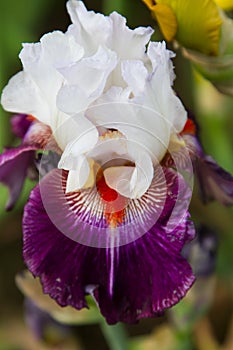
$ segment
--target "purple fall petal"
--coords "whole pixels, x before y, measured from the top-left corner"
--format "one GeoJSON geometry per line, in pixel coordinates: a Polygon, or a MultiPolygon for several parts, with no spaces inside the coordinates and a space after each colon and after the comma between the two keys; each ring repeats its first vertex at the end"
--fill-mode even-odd
{"type": "Polygon", "coordinates": [[[233,205],[233,177],[226,171],[217,164],[211,156],[205,156],[197,159],[195,165],[196,175],[197,175],[201,193],[203,201],[206,203],[212,200],[216,200],[225,205],[233,205]]]}
{"type": "Polygon", "coordinates": [[[24,306],[25,310],[25,320],[27,325],[32,332],[33,332],[34,336],[40,340],[42,340],[46,338],[46,332],[48,332],[48,330],[54,329],[54,334],[56,334],[57,338],[57,340],[65,340],[61,338],[63,338],[68,334],[70,330],[68,326],[59,323],[52,318],[49,313],[48,313],[41,309],[35,304],[33,300],[29,298],[25,298],[24,306]]]}
{"type": "MultiPolygon", "coordinates": [[[[60,218],[64,226],[78,230],[86,225],[90,224],[90,217],[85,212],[85,206],[79,207],[79,193],[63,196],[63,205],[60,196],[61,176],[59,170],[54,170],[42,179],[41,184],[34,189],[25,208],[23,223],[24,241],[24,259],[33,275],[40,276],[44,291],[57,301],[61,306],[70,305],[78,309],[88,306],[84,297],[88,292],[93,295],[108,323],[113,324],[119,321],[132,323],[142,318],[160,315],[166,309],[178,302],[186,293],[194,281],[194,276],[190,266],[180,253],[184,244],[194,237],[194,229],[188,218],[188,214],[183,211],[177,219],[177,224],[170,230],[168,223],[176,203],[178,192],[178,178],[172,171],[164,169],[167,186],[166,199],[163,205],[161,216],[147,232],[139,238],[126,245],[102,248],[87,246],[69,238],[56,227],[46,212],[43,201],[47,199],[41,195],[46,187],[48,197],[53,198],[53,214],[60,218]],[[62,206],[67,207],[65,212],[62,206]]],[[[99,212],[95,220],[91,222],[94,232],[107,226],[99,212]]],[[[153,193],[149,191],[143,197],[145,202],[150,200],[153,193]]],[[[150,211],[146,211],[143,221],[150,220],[150,211]]],[[[136,203],[131,204],[132,209],[136,203]]]]}
{"type": "MultiPolygon", "coordinates": [[[[169,156],[165,161],[165,166],[174,166],[174,159],[175,161],[175,165],[179,167],[180,169],[187,170],[187,165],[190,163],[189,159],[191,159],[193,166],[193,171],[197,178],[201,194],[202,199],[204,203],[208,203],[209,201],[216,200],[225,205],[233,205],[233,178],[229,173],[219,166],[211,156],[205,154],[203,150],[199,141],[196,136],[189,134],[182,135],[186,147],[183,147],[177,152],[173,154],[173,159],[169,156]]],[[[189,165],[188,166],[191,169],[189,165]]]]}
{"type": "Polygon", "coordinates": [[[6,210],[10,210],[12,209],[20,194],[24,183],[25,178],[27,174],[28,167],[32,164],[34,156],[34,151],[38,148],[34,145],[22,145],[18,147],[10,149],[6,149],[4,153],[0,155],[0,181],[4,184],[9,188],[10,196],[8,202],[6,206],[6,210]]]}

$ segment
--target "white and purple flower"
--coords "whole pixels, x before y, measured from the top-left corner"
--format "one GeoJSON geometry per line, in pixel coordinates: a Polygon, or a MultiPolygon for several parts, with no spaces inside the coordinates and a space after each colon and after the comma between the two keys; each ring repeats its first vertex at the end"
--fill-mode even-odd
{"type": "MultiPolygon", "coordinates": [[[[183,246],[195,236],[194,227],[189,219],[188,206],[192,191],[179,171],[179,162],[168,164],[168,153],[171,147],[182,147],[182,155],[186,154],[185,167],[193,168],[186,145],[180,138],[187,121],[186,111],[172,89],[174,75],[171,59],[174,55],[167,50],[164,43],[150,42],[151,28],[128,29],[124,18],[115,12],[107,17],[87,10],[81,1],[69,0],[67,6],[72,22],[66,33],[57,31],[44,35],[38,44],[25,44],[20,54],[23,70],[12,78],[3,91],[1,102],[6,110],[21,114],[13,121],[13,131],[22,138],[22,143],[18,148],[5,151],[0,157],[0,180],[9,186],[11,192],[10,209],[18,197],[28,168],[33,161],[35,150],[49,150],[60,156],[58,167],[46,173],[32,192],[24,211],[23,225],[24,259],[30,271],[41,279],[43,290],[62,306],[70,305],[77,309],[88,307],[85,296],[91,294],[108,322],[112,324],[119,321],[134,322],[142,318],[158,315],[179,301],[188,291],[195,279],[190,266],[181,253],[183,246]]],[[[45,155],[41,160],[41,169],[48,160],[45,155]]]]}

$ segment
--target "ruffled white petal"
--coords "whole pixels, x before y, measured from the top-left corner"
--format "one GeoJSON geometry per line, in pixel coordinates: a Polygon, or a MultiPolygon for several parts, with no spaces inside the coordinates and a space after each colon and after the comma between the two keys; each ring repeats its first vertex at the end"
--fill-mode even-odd
{"type": "Polygon", "coordinates": [[[77,62],[84,56],[84,48],[77,43],[74,37],[65,33],[65,34],[59,31],[54,31],[54,32],[46,34],[40,39],[42,49],[42,53],[46,61],[50,63],[56,68],[60,68],[68,66],[77,62]]]}
{"type": "Polygon", "coordinates": [[[72,21],[74,25],[69,27],[69,32],[75,36],[76,40],[79,44],[85,48],[85,55],[93,55],[97,49],[99,45],[104,45],[106,42],[111,32],[111,27],[112,25],[109,17],[103,15],[98,13],[97,14],[92,11],[88,11],[82,1],[72,0],[67,1],[67,9],[72,21]]]}
{"type": "Polygon", "coordinates": [[[113,12],[109,17],[112,21],[112,34],[109,38],[108,47],[115,51],[122,60],[133,59],[143,59],[145,54],[145,47],[153,33],[153,29],[150,27],[139,27],[133,30],[129,28],[126,24],[126,19],[122,16],[116,12],[113,12]]]}
{"type": "Polygon", "coordinates": [[[59,108],[65,112],[73,114],[76,113],[85,108],[92,102],[100,96],[104,89],[108,77],[115,67],[117,63],[117,59],[116,54],[112,51],[99,46],[98,51],[93,56],[86,58],[71,66],[61,69],[60,71],[64,76],[69,85],[62,88],[58,94],[57,101],[59,108]]]}
{"type": "Polygon", "coordinates": [[[24,44],[20,57],[24,70],[11,79],[3,92],[1,100],[4,108],[11,112],[31,114],[40,121],[50,126],[56,141],[63,152],[58,167],[69,171],[66,191],[70,192],[84,187],[87,182],[94,183],[94,165],[101,166],[108,185],[123,195],[130,198],[138,198],[146,192],[153,178],[154,168],[163,158],[167,150],[171,137],[183,130],[187,117],[183,106],[171,88],[175,76],[171,59],[174,55],[166,49],[165,43],[151,43],[146,47],[153,31],[150,27],[131,29],[127,27],[125,18],[115,12],[107,16],[88,11],[82,1],[68,0],[67,7],[73,23],[65,34],[58,31],[44,35],[38,44],[24,44]],[[91,173],[93,178],[89,181],[91,173]]]}
{"type": "MultiPolygon", "coordinates": [[[[172,64],[170,58],[170,52],[166,48],[165,43],[152,43],[149,48],[150,58],[154,69],[151,76],[148,80],[145,86],[144,94],[145,98],[144,101],[144,105],[149,108],[156,110],[170,125],[170,134],[175,133],[179,133],[183,128],[186,122],[187,118],[187,114],[181,102],[175,94],[171,87],[173,79],[173,75],[172,64]]],[[[137,102],[137,99],[134,100],[137,102]]]]}
{"type": "Polygon", "coordinates": [[[48,105],[44,101],[44,97],[40,89],[26,72],[23,71],[18,73],[10,79],[7,85],[4,89],[2,93],[1,99],[1,103],[4,109],[10,112],[34,115],[38,120],[44,123],[48,124],[48,120],[50,119],[50,110],[48,105]]]}
{"type": "Polygon", "coordinates": [[[121,66],[122,76],[124,80],[130,88],[131,88],[134,95],[138,95],[144,91],[147,75],[148,77],[148,72],[144,65],[142,61],[138,60],[137,61],[133,60],[130,61],[128,60],[122,62],[121,66]]]}

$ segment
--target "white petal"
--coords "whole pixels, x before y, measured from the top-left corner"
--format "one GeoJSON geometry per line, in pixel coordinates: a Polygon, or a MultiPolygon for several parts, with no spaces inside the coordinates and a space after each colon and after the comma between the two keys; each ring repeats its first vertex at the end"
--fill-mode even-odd
{"type": "Polygon", "coordinates": [[[130,198],[139,198],[146,192],[150,185],[153,178],[154,172],[152,162],[150,158],[147,154],[143,152],[139,152],[136,156],[135,161],[135,167],[129,166],[125,166],[111,167],[107,168],[104,172],[105,179],[108,186],[114,189],[119,193],[124,196],[130,198]]]}
{"type": "Polygon", "coordinates": [[[84,53],[84,49],[76,42],[74,37],[66,33],[66,34],[59,31],[55,31],[45,35],[40,39],[43,53],[45,59],[51,63],[54,67],[59,68],[69,65],[73,64],[78,61],[83,57],[84,53]]]}
{"type": "Polygon", "coordinates": [[[127,139],[142,146],[146,152],[148,152],[152,158],[155,164],[162,159],[167,149],[169,143],[171,126],[171,122],[153,108],[142,105],[141,103],[135,105],[132,99],[127,99],[126,95],[119,98],[119,93],[114,97],[112,94],[106,93],[88,112],[88,118],[96,125],[100,125],[107,128],[111,128],[119,130],[127,139]]]}
{"type": "Polygon", "coordinates": [[[69,170],[66,186],[66,193],[69,192],[75,191],[81,189],[85,184],[89,176],[90,169],[89,164],[87,160],[84,156],[79,156],[76,160],[76,162],[74,170],[69,170]]]}
{"type": "Polygon", "coordinates": [[[170,84],[171,86],[175,77],[172,60],[170,59],[175,57],[175,53],[172,51],[166,49],[166,45],[164,41],[162,42],[150,42],[148,46],[147,53],[149,59],[150,59],[152,66],[152,71],[155,71],[159,65],[163,65],[165,68],[170,78],[170,84]]]}
{"type": "Polygon", "coordinates": [[[128,198],[133,198],[133,187],[131,184],[131,179],[135,169],[134,167],[120,166],[118,167],[113,167],[107,168],[104,172],[105,181],[109,187],[114,189],[115,190],[120,194],[128,198]]]}
{"type": "Polygon", "coordinates": [[[106,138],[102,139],[100,138],[94,148],[89,152],[88,153],[88,157],[95,160],[101,167],[105,167],[106,164],[113,161],[115,163],[119,161],[119,160],[127,162],[128,161],[132,161],[132,160],[128,154],[127,141],[123,136],[120,135],[115,138],[106,138]]]}
{"type": "Polygon", "coordinates": [[[145,86],[145,96],[144,105],[159,112],[163,117],[171,126],[171,132],[179,133],[183,128],[186,122],[187,118],[187,114],[181,102],[177,97],[171,87],[172,81],[172,75],[170,56],[170,52],[166,48],[164,43],[154,45],[150,45],[150,58],[152,61],[152,54],[155,54],[154,59],[156,60],[155,69],[152,75],[150,80],[148,80],[145,86]]]}
{"type": "Polygon", "coordinates": [[[136,167],[135,171],[133,175],[132,181],[134,181],[135,186],[134,184],[133,192],[134,198],[138,198],[142,196],[147,190],[151,184],[154,174],[154,170],[151,158],[148,154],[142,151],[139,147],[136,147],[132,144],[128,146],[130,156],[135,159],[135,163],[136,167]]]}
{"type": "Polygon", "coordinates": [[[75,26],[69,27],[69,31],[76,34],[76,39],[85,49],[86,56],[94,53],[100,44],[103,45],[106,41],[111,32],[111,23],[110,18],[98,13],[97,14],[92,11],[88,11],[82,1],[72,0],[67,1],[67,8],[71,19],[75,26]]]}
{"type": "Polygon", "coordinates": [[[92,56],[85,58],[78,63],[60,70],[66,79],[70,84],[76,84],[81,86],[85,89],[92,91],[96,90],[100,82],[103,78],[103,76],[107,75],[115,68],[117,61],[116,54],[112,51],[104,48],[100,46],[95,54],[92,56]]]}
{"type": "Polygon", "coordinates": [[[87,92],[80,87],[76,85],[66,85],[61,88],[57,95],[57,107],[62,111],[63,111],[68,114],[73,115],[77,113],[83,112],[89,105],[92,101],[92,97],[88,96],[87,92]]]}
{"type": "MultiPolygon", "coordinates": [[[[91,150],[94,147],[98,140],[98,132],[91,122],[84,117],[78,116],[77,118],[71,119],[72,123],[70,125],[72,129],[73,125],[77,132],[70,133],[70,127],[66,127],[66,122],[64,125],[64,133],[62,142],[66,146],[59,163],[59,168],[68,169],[72,169],[69,164],[75,164],[76,158],[91,150]],[[69,144],[67,142],[70,140],[69,144]],[[75,138],[72,137],[75,135],[75,138]]],[[[59,129],[62,131],[62,128],[59,129]]]]}
{"type": "Polygon", "coordinates": [[[49,106],[51,115],[55,114],[56,108],[56,95],[63,83],[64,79],[61,75],[50,62],[48,62],[44,56],[42,48],[41,43],[34,44],[24,44],[19,56],[23,64],[24,70],[31,78],[38,87],[42,96],[43,96],[44,104],[47,104],[49,106]]]}
{"type": "Polygon", "coordinates": [[[153,29],[150,27],[139,27],[133,30],[129,29],[126,23],[126,19],[118,13],[114,12],[109,16],[113,23],[112,36],[109,40],[109,47],[115,51],[121,59],[141,59],[144,57],[146,44],[148,43],[153,32],[153,29]]]}
{"type": "Polygon", "coordinates": [[[99,47],[99,48],[95,55],[84,59],[72,66],[60,70],[68,82],[70,84],[63,87],[59,93],[57,102],[60,109],[67,113],[76,113],[85,108],[93,101],[101,95],[105,86],[107,78],[116,65],[117,61],[115,53],[109,50],[99,47]]]}
{"type": "Polygon", "coordinates": [[[37,85],[33,82],[28,74],[22,71],[18,73],[10,79],[7,85],[4,89],[2,93],[1,99],[1,103],[4,109],[11,112],[21,113],[26,114],[30,114],[37,118],[40,121],[46,124],[50,124],[50,111],[47,104],[45,103],[42,95],[40,90],[37,85]]]}
{"type": "Polygon", "coordinates": [[[132,61],[126,60],[128,61],[123,61],[121,65],[122,74],[123,78],[129,87],[131,88],[134,95],[137,95],[143,92],[145,86],[146,78],[148,74],[147,70],[144,65],[142,61],[137,60],[130,60],[132,61]]]}

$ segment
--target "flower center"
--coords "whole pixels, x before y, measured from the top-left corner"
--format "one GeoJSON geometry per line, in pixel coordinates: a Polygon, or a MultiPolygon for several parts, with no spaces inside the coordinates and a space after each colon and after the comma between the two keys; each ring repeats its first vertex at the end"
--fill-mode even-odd
{"type": "Polygon", "coordinates": [[[104,205],[104,215],[106,219],[107,222],[111,228],[116,228],[120,223],[121,225],[124,221],[125,213],[125,209],[127,205],[128,201],[129,200],[125,197],[121,195],[115,190],[109,187],[106,182],[104,176],[104,175],[102,170],[100,170],[97,175],[96,180],[96,184],[97,190],[104,205]]]}

